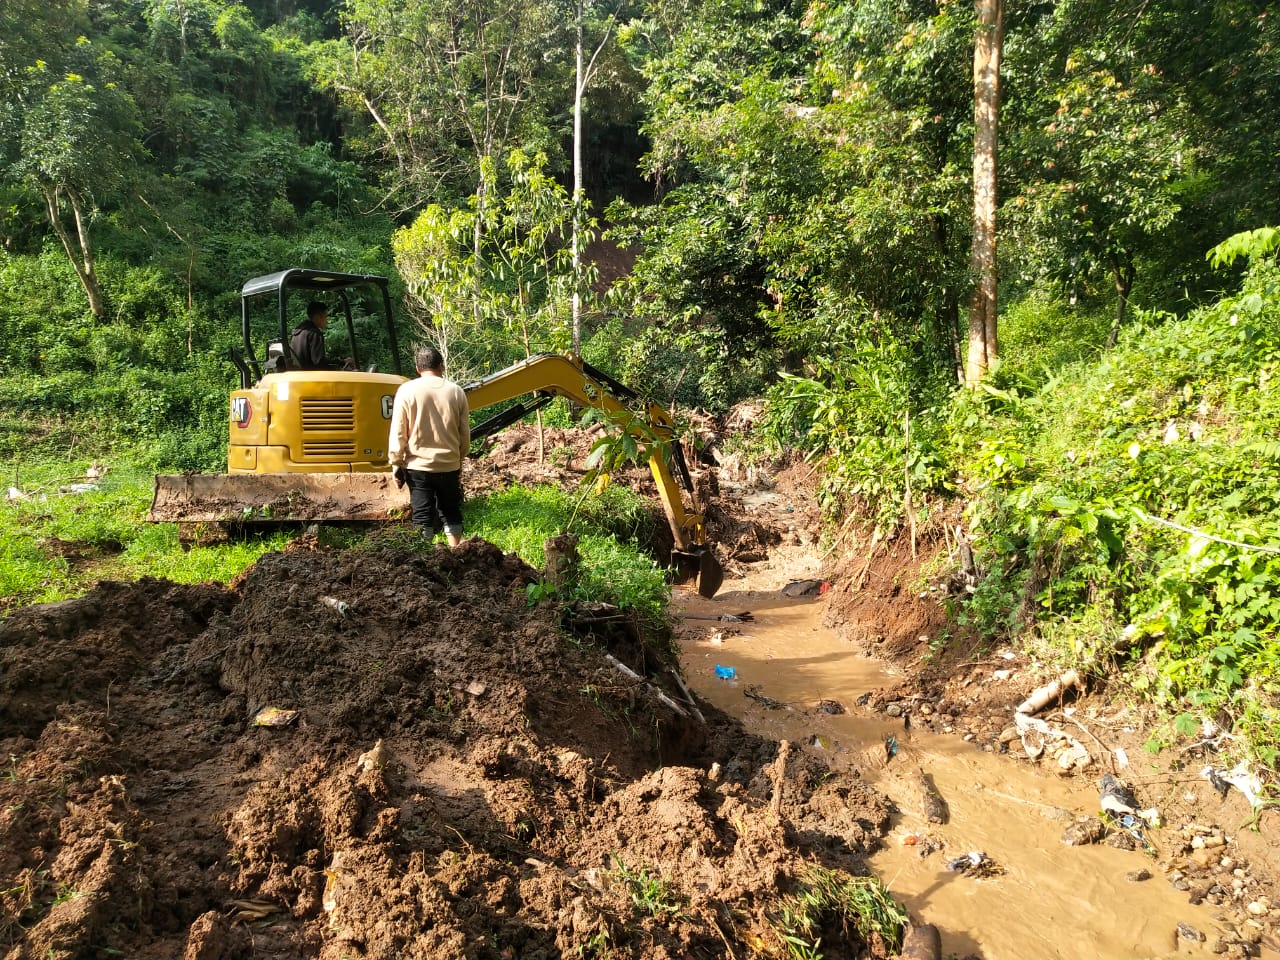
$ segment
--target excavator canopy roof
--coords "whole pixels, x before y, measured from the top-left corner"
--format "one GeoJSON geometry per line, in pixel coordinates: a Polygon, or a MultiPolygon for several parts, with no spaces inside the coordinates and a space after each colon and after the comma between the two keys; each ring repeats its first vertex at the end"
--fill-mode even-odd
{"type": "Polygon", "coordinates": [[[329,290],[364,285],[375,285],[385,290],[388,282],[385,276],[352,274],[303,268],[291,268],[245,281],[242,290],[242,297],[250,297],[268,293],[276,293],[283,289],[329,290]]]}

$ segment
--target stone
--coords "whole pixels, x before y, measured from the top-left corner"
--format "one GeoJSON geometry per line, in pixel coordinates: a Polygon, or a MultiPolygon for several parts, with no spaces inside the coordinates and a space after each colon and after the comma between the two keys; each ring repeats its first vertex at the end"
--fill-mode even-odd
{"type": "Polygon", "coordinates": [[[1065,845],[1078,846],[1099,843],[1106,835],[1107,829],[1101,820],[1095,817],[1089,817],[1081,820],[1066,828],[1062,836],[1062,841],[1065,845]]]}

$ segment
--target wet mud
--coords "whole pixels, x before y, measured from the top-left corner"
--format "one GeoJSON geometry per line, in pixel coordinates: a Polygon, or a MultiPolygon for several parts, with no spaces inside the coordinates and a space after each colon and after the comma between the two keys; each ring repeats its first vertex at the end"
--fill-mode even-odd
{"type": "MultiPolygon", "coordinates": [[[[706,702],[695,712],[670,674],[674,647],[628,635],[566,632],[557,608],[529,606],[525,586],[539,574],[480,540],[422,555],[389,548],[333,552],[301,540],[293,551],[265,556],[232,587],[105,583],[79,600],[20,609],[0,623],[0,837],[0,941],[6,958],[471,957],[741,957],[778,940],[770,917],[813,865],[858,874],[889,819],[888,802],[854,778],[834,777],[820,761],[750,732],[706,702]]],[[[851,938],[827,939],[830,957],[884,955],[887,947],[851,938]]]]}
{"type": "MultiPolygon", "coordinates": [[[[307,958],[735,958],[787,956],[778,922],[818,869],[840,876],[880,875],[918,924],[902,955],[928,956],[934,924],[944,957],[1073,957],[1274,956],[1272,819],[1243,830],[1248,810],[1197,777],[1204,751],[1171,762],[1143,755],[1144,717],[1091,687],[1037,715],[1088,748],[1089,766],[1050,737],[1034,760],[1009,733],[1017,703],[1048,679],[1034,664],[980,648],[949,623],[922,571],[948,544],[923,544],[919,557],[848,528],[821,544],[810,465],[753,473],[728,459],[699,481],[718,496],[706,514],[729,578],[715,601],[679,589],[677,634],[642,634],[614,618],[573,618],[549,604],[530,606],[526,585],[543,575],[481,540],[421,555],[376,539],[364,550],[331,550],[306,537],[260,561],[230,586],[104,582],[81,599],[15,610],[0,622],[0,950],[5,960],[307,958]],[[1122,830],[1096,826],[1099,775],[1113,769],[1116,747],[1127,748],[1136,800],[1161,809],[1162,824],[1125,848],[1122,830]]],[[[528,430],[504,433],[493,456],[467,469],[471,494],[519,482],[576,483],[589,441],[575,432],[549,432],[540,444],[528,430]]],[[[828,915],[820,949],[825,958],[889,957],[897,946],[828,915]]],[[[652,494],[644,470],[623,479],[652,494]]]]}

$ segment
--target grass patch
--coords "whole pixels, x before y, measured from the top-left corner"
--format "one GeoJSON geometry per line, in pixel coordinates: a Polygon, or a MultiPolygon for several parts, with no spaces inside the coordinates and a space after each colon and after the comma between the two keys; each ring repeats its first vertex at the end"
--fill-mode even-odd
{"type": "Polygon", "coordinates": [[[614,853],[612,874],[626,889],[637,914],[652,917],[659,921],[670,921],[679,919],[687,902],[668,880],[644,867],[631,868],[614,853]]]}
{"type": "Polygon", "coordinates": [[[1045,660],[1100,674],[1118,673],[1119,682],[1166,712],[1179,732],[1197,729],[1202,718],[1231,724],[1236,746],[1269,768],[1280,765],[1280,598],[1273,587],[1280,578],[1280,396],[1280,269],[1268,262],[1254,266],[1240,293],[1181,318],[1142,318],[1125,331],[1117,347],[1095,360],[1062,365],[1039,391],[986,389],[960,398],[955,407],[968,415],[956,444],[964,450],[969,524],[983,577],[956,612],[988,637],[1011,637],[1045,660]]]}
{"type": "MultiPolygon", "coordinates": [[[[150,467],[115,462],[100,479],[87,477],[94,460],[51,458],[9,463],[9,482],[22,496],[0,500],[0,609],[79,596],[101,579],[132,580],[151,575],[180,583],[229,582],[266,553],[283,549],[299,532],[287,528],[224,544],[183,548],[175,524],[151,524],[144,521],[154,486],[150,467]]],[[[583,575],[577,598],[609,601],[654,619],[662,617],[670,593],[665,574],[639,544],[649,518],[642,502],[633,492],[616,488],[582,503],[577,495],[546,486],[532,488],[516,487],[466,503],[466,529],[541,569],[545,562],[543,541],[569,528],[580,536],[583,575]]],[[[335,547],[358,547],[363,536],[347,529],[321,527],[321,541],[335,547]]],[[[399,538],[407,548],[426,547],[418,537],[399,538]]]]}
{"type": "Polygon", "coordinates": [[[93,460],[40,460],[11,466],[8,483],[23,496],[0,501],[0,603],[8,607],[58,600],[80,595],[101,579],[131,580],[149,575],[183,583],[230,580],[268,551],[281,549],[294,534],[279,533],[224,545],[183,549],[174,524],[147,524],[144,519],[152,494],[152,472],[145,467],[127,464],[111,467],[101,478],[87,478],[93,460]]]}
{"type": "Polygon", "coordinates": [[[467,534],[482,537],[539,569],[545,567],[544,541],[567,530],[578,535],[583,574],[578,599],[604,600],[653,618],[660,617],[669,600],[670,590],[664,571],[634,542],[619,542],[614,532],[634,529],[638,499],[629,491],[598,500],[591,498],[579,508],[580,494],[571,494],[552,486],[515,487],[467,503],[465,512],[467,534]]]}
{"type": "Polygon", "coordinates": [[[896,902],[878,879],[868,876],[857,877],[838,871],[812,867],[801,878],[800,889],[783,900],[773,915],[773,929],[782,941],[787,956],[795,960],[820,960],[824,955],[821,949],[824,938],[838,938],[846,942],[856,939],[870,946],[878,938],[890,954],[897,953],[908,921],[907,910],[896,902]]]}

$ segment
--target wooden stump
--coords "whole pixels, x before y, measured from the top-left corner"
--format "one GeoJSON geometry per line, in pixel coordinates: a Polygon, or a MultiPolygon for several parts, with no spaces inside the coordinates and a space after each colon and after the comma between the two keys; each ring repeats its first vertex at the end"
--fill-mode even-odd
{"type": "Polygon", "coordinates": [[[544,576],[547,583],[553,587],[557,593],[563,596],[570,594],[578,582],[580,569],[580,556],[578,550],[578,536],[562,534],[544,541],[544,549],[546,561],[544,576]]]}

